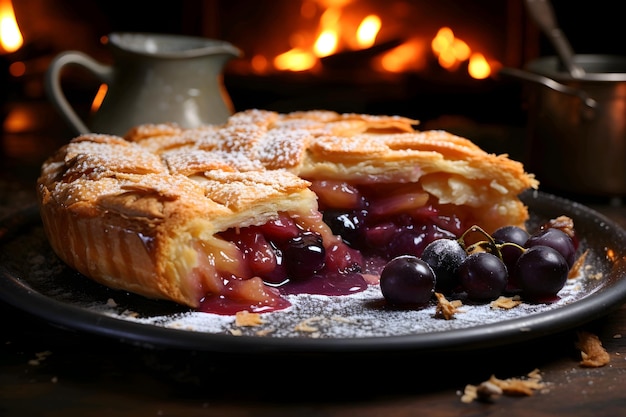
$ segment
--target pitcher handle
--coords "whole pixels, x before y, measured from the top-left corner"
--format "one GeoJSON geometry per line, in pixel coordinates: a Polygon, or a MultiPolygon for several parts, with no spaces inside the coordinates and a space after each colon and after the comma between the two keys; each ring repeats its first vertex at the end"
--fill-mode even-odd
{"type": "Polygon", "coordinates": [[[90,130],[69,102],[62,88],[61,81],[62,70],[67,66],[76,66],[84,69],[91,73],[100,81],[104,83],[110,83],[113,70],[111,66],[105,65],[98,62],[89,56],[79,51],[66,51],[56,56],[52,61],[45,74],[45,88],[49,99],[68,125],[78,134],[85,134],[90,133],[90,130]]]}

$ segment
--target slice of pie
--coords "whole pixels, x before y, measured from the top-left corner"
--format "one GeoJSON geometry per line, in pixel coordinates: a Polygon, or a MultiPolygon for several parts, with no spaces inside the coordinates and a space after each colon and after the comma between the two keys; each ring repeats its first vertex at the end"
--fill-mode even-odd
{"type": "Polygon", "coordinates": [[[458,236],[471,225],[479,225],[488,232],[506,224],[523,226],[529,212],[517,195],[538,185],[533,175],[525,172],[522,164],[502,155],[488,154],[468,140],[443,131],[416,131],[417,121],[397,116],[381,116],[314,111],[283,114],[255,109],[233,114],[225,124],[184,129],[174,124],[136,126],[124,138],[99,134],[82,135],[72,140],[44,162],[38,184],[42,221],[52,248],[64,262],[86,276],[109,287],[133,292],[150,298],[170,300],[197,309],[228,315],[240,310],[263,312],[289,307],[285,293],[347,294],[377,283],[378,273],[389,259],[405,252],[419,255],[426,244],[436,238],[458,236]]]}

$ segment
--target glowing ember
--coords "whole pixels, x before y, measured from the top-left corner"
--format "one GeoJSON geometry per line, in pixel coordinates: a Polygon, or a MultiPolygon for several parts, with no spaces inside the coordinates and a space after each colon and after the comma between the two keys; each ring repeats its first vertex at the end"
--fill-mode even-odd
{"type": "Polygon", "coordinates": [[[253,56],[251,60],[251,66],[254,72],[259,74],[266,73],[269,69],[269,63],[266,57],[262,56],[264,55],[256,54],[258,55],[253,56]]]}
{"type": "Polygon", "coordinates": [[[422,40],[415,38],[404,43],[384,54],[379,61],[376,69],[383,71],[395,73],[400,73],[410,71],[419,71],[425,69],[428,63],[426,58],[427,44],[422,40]]]}
{"type": "Polygon", "coordinates": [[[297,48],[291,50],[277,56],[274,60],[274,65],[278,70],[301,71],[307,70],[313,67],[317,61],[316,57],[310,52],[297,48]]]}
{"type": "Polygon", "coordinates": [[[16,62],[11,63],[9,67],[9,72],[12,76],[17,78],[18,77],[24,76],[26,72],[26,66],[24,62],[20,61],[16,61],[16,62]]]}

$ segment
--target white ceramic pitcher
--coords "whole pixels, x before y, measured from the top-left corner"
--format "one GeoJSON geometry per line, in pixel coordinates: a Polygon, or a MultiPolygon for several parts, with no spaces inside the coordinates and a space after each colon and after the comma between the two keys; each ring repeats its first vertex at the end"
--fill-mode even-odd
{"type": "Polygon", "coordinates": [[[46,92],[52,103],[64,119],[77,134],[93,132],[122,135],[134,126],[141,124],[175,122],[184,127],[196,127],[202,124],[224,122],[233,111],[232,103],[223,85],[222,74],[224,66],[230,59],[241,56],[241,51],[227,42],[197,37],[163,34],[137,33],[113,33],[108,36],[108,45],[112,53],[113,65],[106,65],[79,51],[65,51],[54,58],[45,75],[46,92]],[[68,100],[62,88],[61,78],[63,69],[68,66],[82,67],[108,86],[106,95],[99,108],[88,120],[82,120],[68,100]]]}

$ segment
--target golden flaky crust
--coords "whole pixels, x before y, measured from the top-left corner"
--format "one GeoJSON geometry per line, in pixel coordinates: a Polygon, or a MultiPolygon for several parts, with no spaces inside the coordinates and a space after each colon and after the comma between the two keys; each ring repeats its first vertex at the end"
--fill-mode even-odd
{"type": "Polygon", "coordinates": [[[77,137],[59,150],[44,163],[38,185],[43,224],[52,247],[64,261],[85,275],[103,284],[155,298],[164,298],[195,307],[208,288],[190,272],[199,264],[196,244],[215,245],[214,235],[229,228],[263,224],[284,212],[295,218],[311,216],[318,210],[316,196],[309,188],[311,181],[329,179],[358,184],[385,183],[406,183],[433,196],[440,204],[455,205],[488,231],[505,224],[522,225],[528,217],[527,209],[516,196],[525,189],[537,187],[537,182],[520,164],[503,155],[488,154],[466,139],[441,131],[414,131],[416,121],[398,116],[380,116],[313,111],[284,114],[261,110],[251,110],[234,114],[225,124],[183,129],[174,124],[144,125],[135,127],[123,138],[108,135],[90,134],[77,137]]]}

